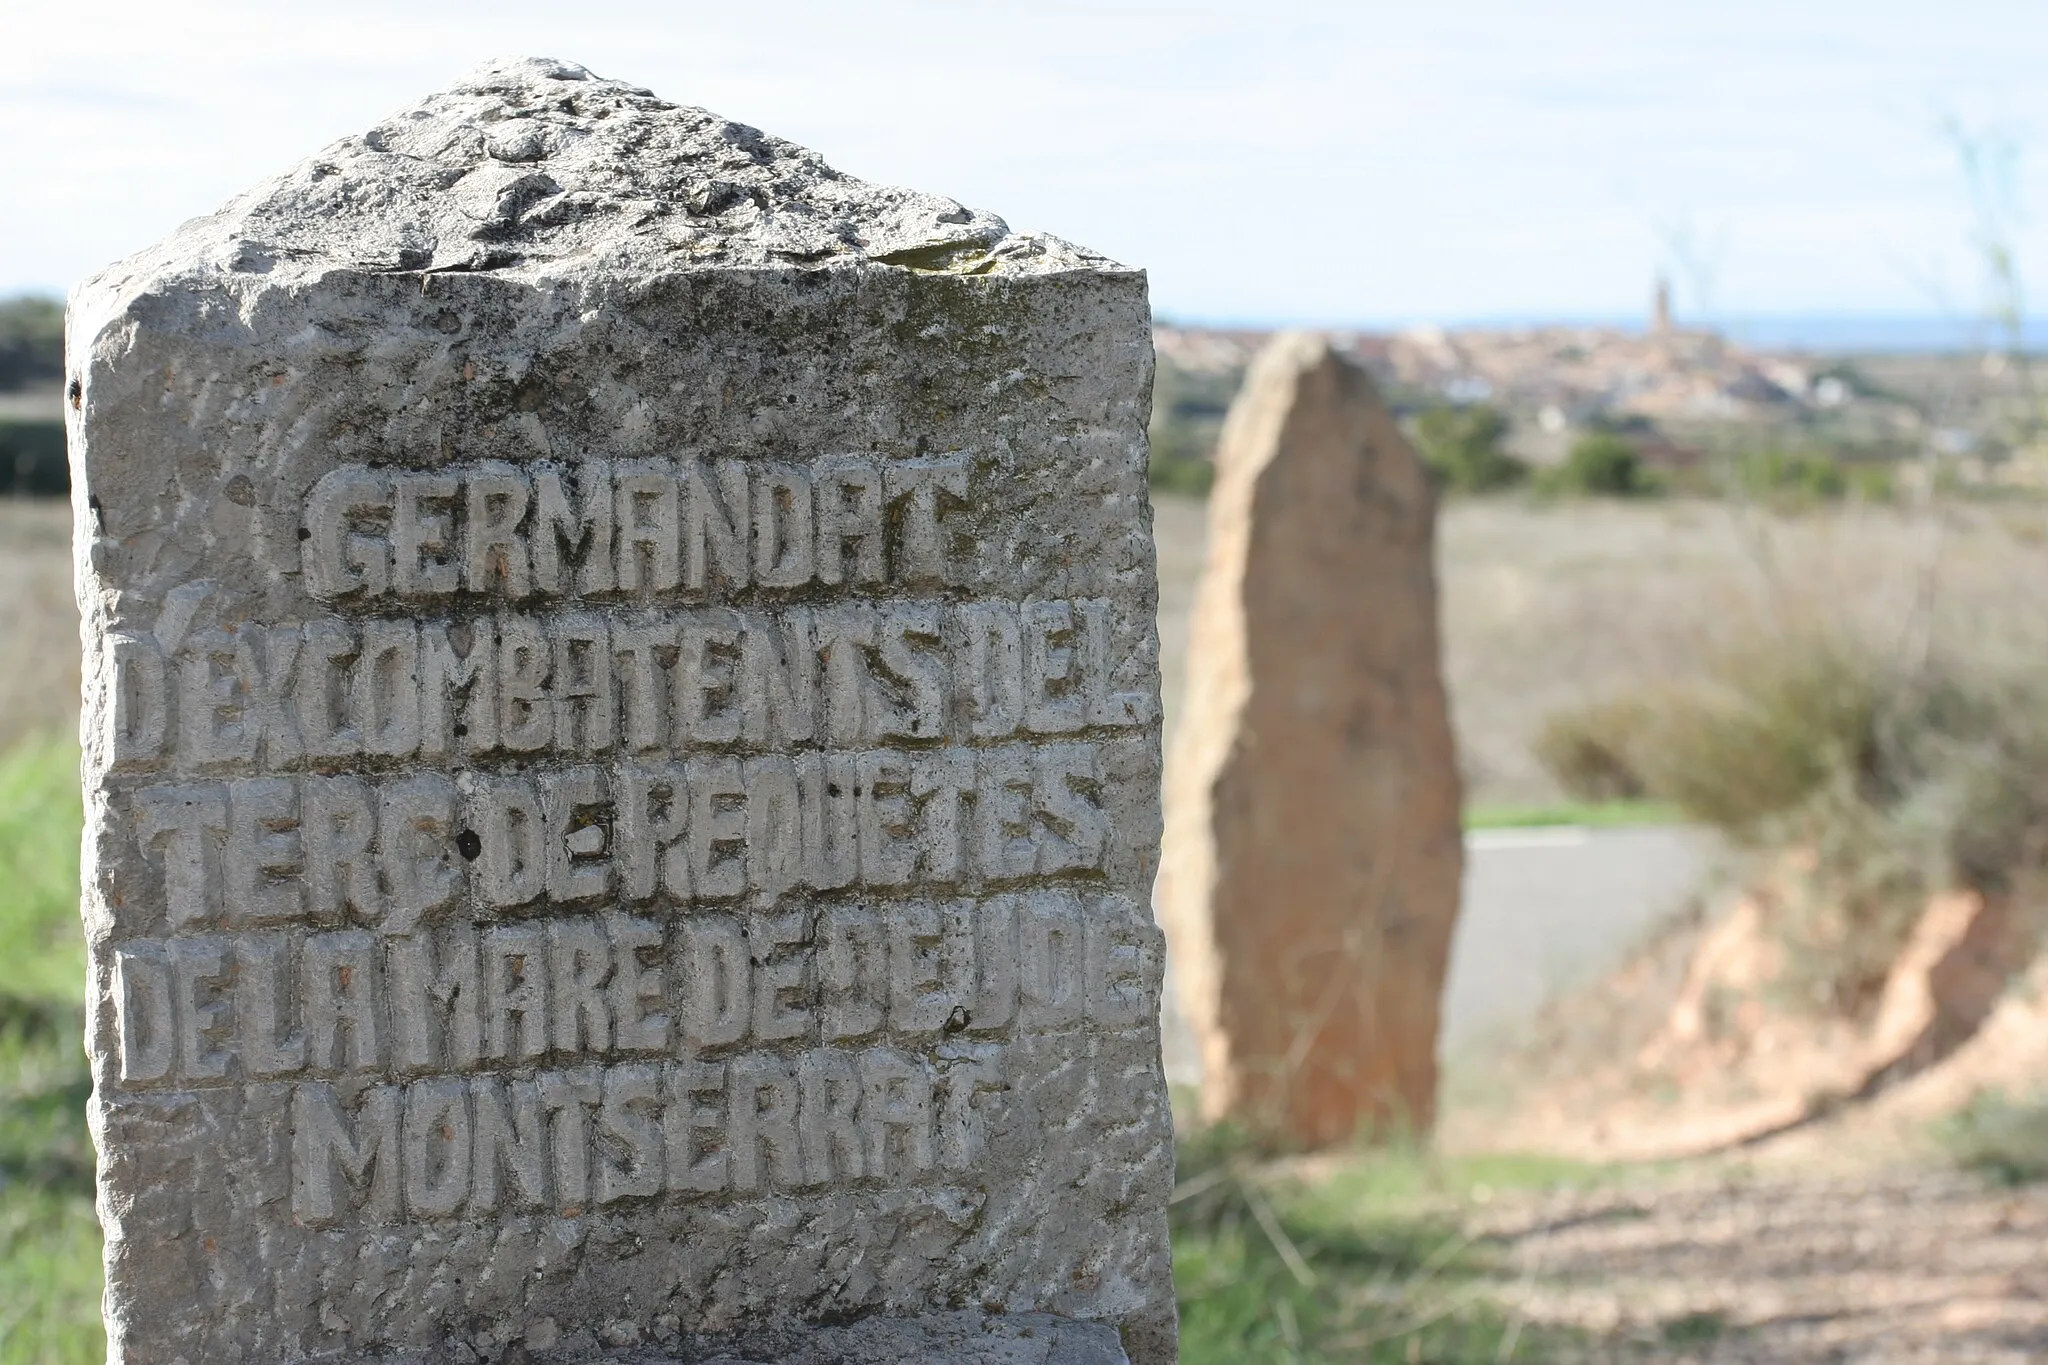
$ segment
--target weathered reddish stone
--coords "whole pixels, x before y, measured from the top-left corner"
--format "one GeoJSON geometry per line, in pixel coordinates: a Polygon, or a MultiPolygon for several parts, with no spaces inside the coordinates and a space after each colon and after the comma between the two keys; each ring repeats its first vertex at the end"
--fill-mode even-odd
{"type": "Polygon", "coordinates": [[[1202,1047],[1204,1110],[1301,1147],[1334,1144],[1358,1135],[1427,1130],[1434,1118],[1439,1001],[1461,889],[1460,789],[1441,673],[1433,558],[1435,500],[1422,467],[1362,370],[1315,336],[1280,336],[1257,360],[1224,428],[1211,504],[1208,558],[1192,621],[1187,699],[1168,766],[1164,858],[1157,903],[1175,961],[1182,1007],[1202,1047]]]}

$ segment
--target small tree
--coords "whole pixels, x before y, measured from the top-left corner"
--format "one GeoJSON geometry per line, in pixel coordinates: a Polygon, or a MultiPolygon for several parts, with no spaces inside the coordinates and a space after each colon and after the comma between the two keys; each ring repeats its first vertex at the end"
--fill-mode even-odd
{"type": "Polygon", "coordinates": [[[1654,482],[1633,445],[1620,435],[1605,431],[1594,431],[1576,441],[1562,464],[1547,471],[1543,482],[1545,491],[1568,494],[1607,496],[1642,496],[1656,491],[1654,482]]]}
{"type": "Polygon", "coordinates": [[[1500,411],[1487,405],[1465,407],[1437,406],[1417,415],[1414,433],[1418,454],[1441,487],[1458,492],[1484,492],[1512,486],[1527,478],[1527,466],[1501,451],[1500,444],[1508,429],[1508,421],[1500,411]]]}

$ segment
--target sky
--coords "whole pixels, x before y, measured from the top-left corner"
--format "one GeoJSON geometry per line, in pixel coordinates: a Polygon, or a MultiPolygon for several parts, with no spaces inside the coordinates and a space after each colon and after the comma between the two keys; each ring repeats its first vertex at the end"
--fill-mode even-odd
{"type": "Polygon", "coordinates": [[[1159,314],[1194,321],[1333,325],[1643,316],[1657,272],[1671,276],[1681,316],[1968,316],[1980,310],[1985,228],[2048,280],[2048,222],[2033,212],[2048,174],[2048,4],[2027,0],[1357,0],[1352,3],[906,0],[408,1],[10,0],[0,18],[0,293],[61,290],[340,137],[360,131],[492,55],[564,58],[812,147],[846,173],[944,194],[1148,269],[1159,314]],[[1990,171],[1971,182],[1948,126],[1990,171]]]}

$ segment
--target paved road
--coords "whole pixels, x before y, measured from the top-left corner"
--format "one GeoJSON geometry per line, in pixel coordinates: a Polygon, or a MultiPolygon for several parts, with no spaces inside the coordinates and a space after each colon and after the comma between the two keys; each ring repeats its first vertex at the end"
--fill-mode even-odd
{"type": "MultiPolygon", "coordinates": [[[[1442,1046],[1451,1050],[1489,1030],[1530,1018],[1551,995],[1617,962],[1653,923],[1681,907],[1700,884],[1715,853],[1707,835],[1689,828],[1651,828],[1592,831],[1572,828],[1482,831],[1469,836],[1464,898],[1445,995],[1442,1046]]],[[[1193,1082],[1200,1073],[1190,1040],[1173,1006],[1170,981],[1164,1036],[1168,1074],[1176,1082],[1193,1082]]]]}

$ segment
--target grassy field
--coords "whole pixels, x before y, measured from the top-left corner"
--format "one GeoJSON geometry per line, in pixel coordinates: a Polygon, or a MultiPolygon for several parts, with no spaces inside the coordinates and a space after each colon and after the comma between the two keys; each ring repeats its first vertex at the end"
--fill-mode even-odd
{"type": "Polygon", "coordinates": [[[1242,1361],[1309,1362],[1537,1362],[1577,1357],[1586,1340],[1579,1332],[1529,1321],[1512,1306],[1512,1277],[1494,1248],[1467,1228],[1464,1215],[1502,1190],[1577,1189],[1601,1183],[1607,1171],[1539,1158],[1500,1157],[1448,1162],[1401,1150],[1335,1158],[1301,1171],[1252,1163],[1209,1136],[1199,1134],[1181,1144],[1178,1192],[1172,1218],[1184,1365],[1231,1365],[1242,1361]]]}
{"type": "Polygon", "coordinates": [[[83,1365],[105,1359],[99,1320],[99,1234],[92,1207],[92,1158],[83,1114],[89,1085],[81,1043],[84,963],[76,906],[80,809],[76,781],[77,750],[68,742],[45,738],[21,743],[0,756],[0,961],[6,964],[0,975],[0,1365],[83,1365]]]}

